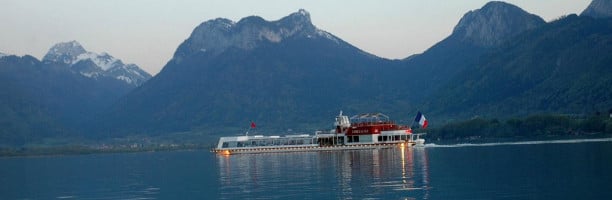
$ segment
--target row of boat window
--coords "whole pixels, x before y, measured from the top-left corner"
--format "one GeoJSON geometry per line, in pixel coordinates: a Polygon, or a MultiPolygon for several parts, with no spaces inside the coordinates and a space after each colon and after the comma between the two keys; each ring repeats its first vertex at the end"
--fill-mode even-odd
{"type": "Polygon", "coordinates": [[[312,138],[308,138],[306,139],[286,139],[264,140],[253,140],[241,142],[223,142],[222,146],[223,148],[234,147],[247,147],[268,146],[293,145],[315,144],[312,138]]]}
{"type": "MultiPolygon", "coordinates": [[[[408,140],[410,136],[408,135],[387,135],[383,136],[379,135],[377,139],[378,142],[391,141],[408,140]]],[[[359,135],[357,136],[347,136],[347,142],[349,143],[368,142],[372,142],[372,138],[373,139],[371,135],[359,135]]]]}
{"type": "MultiPolygon", "coordinates": [[[[293,145],[299,145],[318,144],[313,138],[300,138],[290,139],[284,138],[282,139],[267,139],[255,140],[236,142],[223,142],[222,146],[223,148],[242,147],[272,146],[293,145]]],[[[346,136],[348,143],[371,142],[373,139],[371,135],[360,135],[356,136],[346,136]]],[[[391,141],[408,140],[410,136],[408,135],[400,135],[380,136],[379,134],[377,142],[391,141]]],[[[342,143],[341,141],[338,142],[342,143]]]]}
{"type": "Polygon", "coordinates": [[[409,138],[409,136],[407,135],[394,135],[392,136],[378,136],[378,140],[379,142],[382,141],[393,141],[404,140],[408,140],[409,138]]]}

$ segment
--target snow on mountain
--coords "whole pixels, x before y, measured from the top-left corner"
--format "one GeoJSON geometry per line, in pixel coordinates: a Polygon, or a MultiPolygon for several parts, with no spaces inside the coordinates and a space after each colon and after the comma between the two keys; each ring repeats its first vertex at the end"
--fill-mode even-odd
{"type": "Polygon", "coordinates": [[[122,64],[120,60],[115,58],[104,52],[102,54],[98,54],[91,52],[87,52],[77,56],[75,60],[71,63],[74,64],[80,61],[89,59],[93,62],[103,70],[105,71],[109,69],[115,65],[119,65],[122,64]]]}
{"type": "Polygon", "coordinates": [[[152,76],[148,74],[148,73],[139,68],[137,65],[133,64],[127,64],[123,65],[116,65],[110,68],[106,71],[109,75],[118,79],[134,85],[140,85],[142,84],[152,76]]]}
{"type": "Polygon", "coordinates": [[[86,51],[77,41],[69,41],[54,45],[43,58],[43,62],[50,63],[59,63],[68,65],[73,71],[77,72],[86,77],[92,78],[96,78],[100,76],[112,77],[125,82],[129,84],[138,86],[143,83],[152,76],[134,64],[125,64],[120,60],[104,52],[100,54],[86,51]]]}

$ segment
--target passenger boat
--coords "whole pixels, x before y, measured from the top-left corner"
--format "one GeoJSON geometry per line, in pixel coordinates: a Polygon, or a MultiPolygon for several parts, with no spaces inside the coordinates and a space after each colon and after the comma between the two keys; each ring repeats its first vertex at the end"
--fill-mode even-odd
{"type": "MultiPolygon", "coordinates": [[[[419,137],[426,133],[413,134],[410,126],[400,125],[390,120],[388,116],[381,113],[374,113],[355,115],[350,118],[341,112],[335,119],[335,128],[328,131],[317,131],[312,135],[306,134],[278,136],[249,135],[230,137],[221,137],[217,145],[212,151],[219,154],[225,155],[245,153],[289,152],[304,151],[320,151],[341,150],[360,149],[383,148],[388,148],[400,146],[420,146],[424,145],[425,140],[419,137]]],[[[415,121],[423,125],[424,117],[419,113],[415,121]]]]}

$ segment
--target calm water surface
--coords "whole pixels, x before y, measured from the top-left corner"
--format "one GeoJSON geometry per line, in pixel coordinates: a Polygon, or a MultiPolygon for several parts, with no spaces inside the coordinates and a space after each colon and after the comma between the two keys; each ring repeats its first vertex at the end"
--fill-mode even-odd
{"type": "Polygon", "coordinates": [[[19,158],[0,158],[0,199],[612,199],[612,139],[593,141],[580,140],[556,142],[506,143],[475,145],[428,145],[424,148],[399,148],[371,150],[263,154],[220,156],[203,151],[167,152],[19,158]]]}

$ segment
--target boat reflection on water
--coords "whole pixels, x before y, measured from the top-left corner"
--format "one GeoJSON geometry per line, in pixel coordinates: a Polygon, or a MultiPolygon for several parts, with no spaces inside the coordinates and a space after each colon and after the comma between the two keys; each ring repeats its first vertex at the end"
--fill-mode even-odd
{"type": "Polygon", "coordinates": [[[250,154],[226,156],[218,155],[219,177],[220,192],[223,198],[252,198],[256,197],[271,198],[285,198],[289,197],[298,198],[380,198],[427,199],[429,195],[429,180],[427,154],[427,149],[415,147],[399,147],[397,148],[341,151],[250,154]]]}

